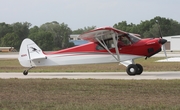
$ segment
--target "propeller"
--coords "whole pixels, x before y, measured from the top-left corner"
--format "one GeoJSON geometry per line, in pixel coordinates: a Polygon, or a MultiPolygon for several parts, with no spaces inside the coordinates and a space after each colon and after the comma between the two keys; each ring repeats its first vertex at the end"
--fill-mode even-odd
{"type": "Polygon", "coordinates": [[[160,38],[159,43],[163,44],[162,45],[163,50],[166,58],[167,60],[167,55],[165,45],[164,44],[168,41],[164,39],[163,39],[161,30],[158,20],[156,20],[156,22],[158,25],[159,32],[161,40],[160,38]]]}

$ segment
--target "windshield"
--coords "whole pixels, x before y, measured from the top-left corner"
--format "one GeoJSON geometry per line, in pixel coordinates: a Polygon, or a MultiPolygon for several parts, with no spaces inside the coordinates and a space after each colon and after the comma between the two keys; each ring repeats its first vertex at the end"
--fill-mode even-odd
{"type": "Polygon", "coordinates": [[[132,44],[138,42],[141,38],[138,37],[132,34],[128,34],[128,36],[130,39],[132,43],[132,44]]]}

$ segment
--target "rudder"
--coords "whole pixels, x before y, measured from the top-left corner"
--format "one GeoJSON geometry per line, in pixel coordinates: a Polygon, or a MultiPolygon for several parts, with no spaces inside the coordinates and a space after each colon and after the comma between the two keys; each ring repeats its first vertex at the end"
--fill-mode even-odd
{"type": "Polygon", "coordinates": [[[27,38],[23,40],[21,44],[18,58],[20,64],[24,67],[31,67],[35,66],[33,62],[32,64],[32,60],[36,59],[45,58],[46,58],[46,57],[42,51],[36,44],[36,43],[31,40],[32,39],[27,38]]]}

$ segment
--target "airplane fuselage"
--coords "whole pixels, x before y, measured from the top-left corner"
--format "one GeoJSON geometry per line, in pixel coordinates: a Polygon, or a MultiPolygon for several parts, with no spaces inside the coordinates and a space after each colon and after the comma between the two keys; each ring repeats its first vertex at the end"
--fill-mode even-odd
{"type": "MultiPolygon", "coordinates": [[[[97,47],[100,44],[93,42],[88,43],[83,45],[77,46],[71,48],[65,49],[59,51],[47,53],[45,53],[46,57],[46,59],[41,59],[33,60],[32,65],[33,66],[45,66],[64,65],[85,64],[100,63],[104,63],[119,62],[114,58],[113,58],[111,54],[104,49],[98,50],[97,47]]],[[[127,60],[134,59],[142,57],[149,57],[161,51],[161,45],[159,42],[160,38],[148,38],[146,39],[142,39],[136,43],[119,48],[120,58],[120,59],[122,62],[127,60]]],[[[109,50],[116,56],[114,47],[109,50]]]]}

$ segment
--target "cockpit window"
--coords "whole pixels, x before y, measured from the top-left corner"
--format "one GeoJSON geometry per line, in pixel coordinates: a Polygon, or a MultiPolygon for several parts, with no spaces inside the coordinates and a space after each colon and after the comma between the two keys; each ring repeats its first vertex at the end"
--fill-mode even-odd
{"type": "Polygon", "coordinates": [[[104,47],[100,44],[98,43],[97,47],[96,45],[96,50],[104,50],[104,47]]]}
{"type": "MultiPolygon", "coordinates": [[[[139,41],[141,38],[134,36],[136,35],[130,34],[124,34],[119,36],[118,35],[117,47],[120,48],[126,46],[128,46],[139,41]]],[[[115,46],[113,45],[115,45],[112,38],[110,39],[108,39],[104,41],[104,42],[108,49],[115,48],[115,46]]],[[[96,49],[99,50],[104,50],[105,48],[99,43],[97,43],[96,49]]]]}
{"type": "MultiPolygon", "coordinates": [[[[114,48],[114,44],[112,39],[107,39],[109,40],[105,40],[104,42],[107,47],[107,48],[112,49],[110,48],[114,48]]],[[[99,42],[98,45],[96,47],[97,50],[105,50],[105,49],[99,42]]]]}
{"type": "Polygon", "coordinates": [[[137,42],[142,38],[136,37],[136,36],[132,34],[128,34],[128,36],[130,39],[132,43],[132,44],[137,42]]]}
{"type": "Polygon", "coordinates": [[[128,35],[123,35],[125,36],[120,36],[118,40],[118,42],[121,42],[125,45],[130,45],[131,43],[130,39],[126,36],[128,35]]]}

